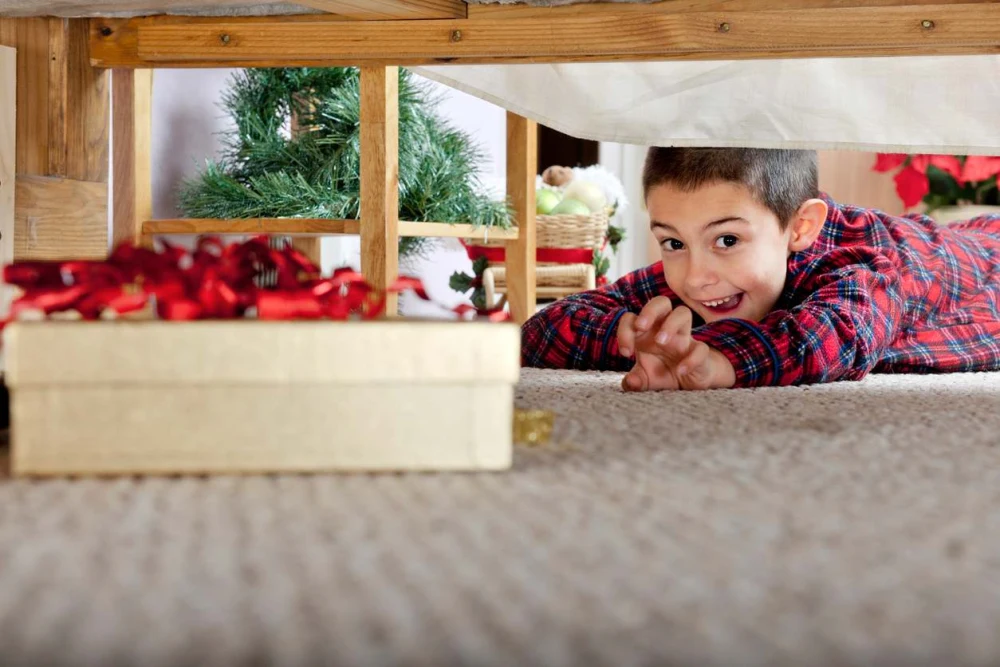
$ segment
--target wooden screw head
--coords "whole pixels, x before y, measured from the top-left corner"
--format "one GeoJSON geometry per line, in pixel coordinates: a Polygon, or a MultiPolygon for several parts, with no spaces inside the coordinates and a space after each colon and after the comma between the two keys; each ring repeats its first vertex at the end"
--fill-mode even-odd
{"type": "Polygon", "coordinates": [[[461,40],[462,38],[462,34],[460,30],[453,30],[451,34],[451,41],[453,42],[457,42],[461,40]]]}
{"type": "Polygon", "coordinates": [[[935,25],[934,21],[925,19],[921,23],[922,28],[926,30],[934,29],[935,25]]]}
{"type": "Polygon", "coordinates": [[[222,44],[229,44],[230,40],[230,36],[227,34],[224,34],[220,35],[220,40],[222,44]]]}
{"type": "Polygon", "coordinates": [[[723,22],[725,23],[721,23],[718,27],[718,31],[724,33],[728,33],[730,30],[730,24],[727,22],[723,22]]]}

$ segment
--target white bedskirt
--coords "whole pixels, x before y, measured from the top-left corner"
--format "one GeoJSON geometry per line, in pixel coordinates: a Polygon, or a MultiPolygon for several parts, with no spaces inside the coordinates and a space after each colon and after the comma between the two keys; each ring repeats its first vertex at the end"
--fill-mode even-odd
{"type": "Polygon", "coordinates": [[[935,56],[899,58],[835,58],[787,60],[439,66],[413,68],[421,75],[456,88],[568,134],[586,139],[641,145],[668,145],[773,147],[968,154],[1000,154],[1000,56],[935,56]]]}

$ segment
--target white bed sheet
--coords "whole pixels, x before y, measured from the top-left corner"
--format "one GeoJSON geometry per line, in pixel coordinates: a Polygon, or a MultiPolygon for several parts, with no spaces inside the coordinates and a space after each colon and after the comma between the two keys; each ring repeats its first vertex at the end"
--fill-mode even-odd
{"type": "Polygon", "coordinates": [[[869,151],[974,154],[1000,154],[1000,56],[930,56],[889,58],[835,58],[786,60],[441,66],[414,68],[419,74],[481,98],[570,135],[593,140],[642,145],[729,146],[865,150],[869,151]]]}

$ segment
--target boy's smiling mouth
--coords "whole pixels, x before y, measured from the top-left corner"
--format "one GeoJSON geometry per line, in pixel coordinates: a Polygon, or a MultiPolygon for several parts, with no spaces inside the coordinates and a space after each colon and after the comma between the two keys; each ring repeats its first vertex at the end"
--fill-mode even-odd
{"type": "Polygon", "coordinates": [[[707,301],[701,301],[700,303],[713,313],[726,313],[734,310],[742,303],[743,293],[739,293],[723,299],[707,301]]]}

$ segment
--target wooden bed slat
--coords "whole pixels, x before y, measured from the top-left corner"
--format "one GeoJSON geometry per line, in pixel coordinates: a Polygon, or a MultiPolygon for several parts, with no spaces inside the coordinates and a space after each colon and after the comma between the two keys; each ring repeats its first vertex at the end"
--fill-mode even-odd
{"type": "MultiPolygon", "coordinates": [[[[911,6],[973,4],[988,4],[997,0],[667,0],[653,3],[636,2],[632,3],[617,3],[613,6],[616,12],[632,12],[648,15],[652,13],[677,14],[704,12],[732,12],[817,9],[829,8],[911,6]]],[[[477,3],[468,5],[468,18],[502,18],[545,17],[555,19],[570,15],[598,14],[607,10],[607,2],[582,2],[576,4],[553,7],[522,4],[477,3]]]]}
{"type": "Polygon", "coordinates": [[[460,18],[466,17],[468,4],[463,0],[296,0],[298,4],[334,14],[340,17],[358,20],[427,19],[460,18]]]}
{"type": "Polygon", "coordinates": [[[908,6],[826,8],[791,10],[675,13],[645,12],[604,4],[586,12],[568,13],[557,20],[554,16],[411,21],[338,21],[327,19],[246,22],[230,20],[105,22],[93,31],[92,58],[103,66],[234,66],[322,64],[393,64],[402,65],[491,62],[566,62],[598,60],[760,58],[860,55],[902,55],[997,52],[1000,48],[1000,4],[969,3],[908,6]]]}

